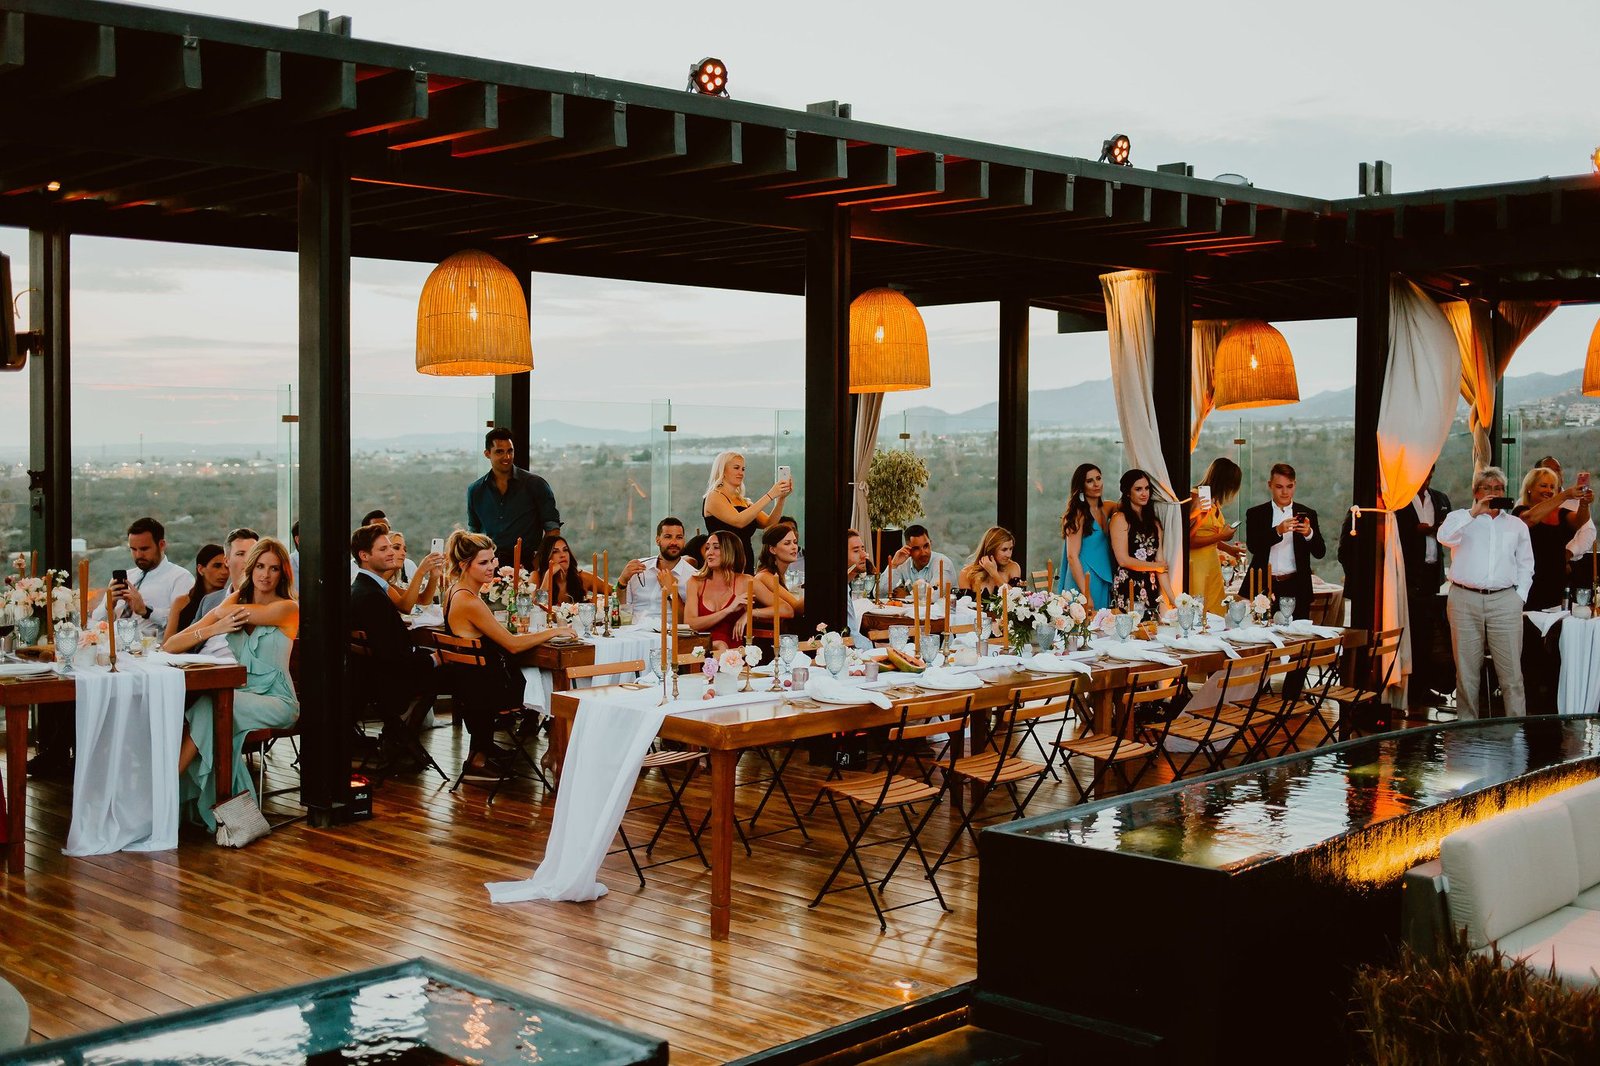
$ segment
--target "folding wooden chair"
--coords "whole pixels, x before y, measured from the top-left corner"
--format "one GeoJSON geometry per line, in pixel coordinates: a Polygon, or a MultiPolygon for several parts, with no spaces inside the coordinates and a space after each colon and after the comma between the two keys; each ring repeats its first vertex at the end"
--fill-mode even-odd
{"type": "Polygon", "coordinates": [[[1403,629],[1398,627],[1371,635],[1365,647],[1357,650],[1351,655],[1352,667],[1348,684],[1334,684],[1324,695],[1340,705],[1342,722],[1348,719],[1350,712],[1380,704],[1393,678],[1403,629]]]}
{"type": "Polygon", "coordinates": [[[1330,698],[1337,675],[1336,667],[1343,641],[1335,636],[1310,642],[1305,651],[1302,701],[1304,709],[1300,724],[1289,737],[1289,743],[1297,748],[1300,736],[1314,720],[1323,727],[1324,734],[1317,742],[1318,746],[1339,740],[1345,719],[1338,701],[1330,698]]]}
{"type": "MultiPolygon", "coordinates": [[[[419,732],[421,720],[433,693],[408,699],[394,691],[373,655],[366,631],[354,630],[348,635],[347,655],[359,691],[367,693],[367,702],[383,723],[383,733],[379,740],[380,749],[384,738],[392,738],[388,743],[401,749],[423,767],[432,767],[445,782],[450,777],[421,742],[419,732]]],[[[377,766],[370,765],[364,756],[360,767],[375,774],[380,783],[391,768],[380,759],[377,766]]],[[[358,716],[351,724],[355,734],[364,743],[370,742],[358,716]]]]}
{"type": "Polygon", "coordinates": [[[1225,702],[1227,692],[1248,688],[1251,694],[1250,700],[1253,704],[1266,676],[1267,653],[1260,653],[1229,660],[1220,672],[1217,704],[1210,707],[1185,707],[1183,711],[1158,723],[1144,723],[1139,726],[1139,737],[1154,744],[1176,779],[1181,779],[1198,759],[1206,759],[1206,772],[1220,768],[1224,758],[1243,734],[1243,722],[1236,723],[1223,714],[1216,713],[1225,702]],[[1179,765],[1168,745],[1168,741],[1174,738],[1195,745],[1179,765]]]}
{"type": "Polygon", "coordinates": [[[889,729],[884,764],[879,772],[854,775],[822,786],[846,844],[845,850],[809,906],[815,909],[829,893],[864,888],[883,929],[887,930],[886,912],[936,899],[945,911],[951,910],[937,886],[936,871],[920,843],[919,836],[943,798],[952,779],[947,772],[937,784],[900,774],[913,750],[938,737],[944,737],[952,764],[960,745],[949,741],[960,737],[966,728],[971,698],[961,695],[904,705],[898,725],[889,729]],[[910,850],[915,849],[934,893],[932,897],[886,907],[879,896],[910,850]],[[859,854],[863,847],[900,843],[901,849],[875,888],[859,854]],[[879,816],[889,811],[900,813],[906,835],[867,842],[863,841],[879,816]],[[860,884],[833,885],[847,864],[853,864],[860,884]],[[856,823],[853,829],[845,819],[844,806],[848,806],[856,823]],[[914,823],[912,811],[921,804],[925,809],[914,823]]]}
{"type": "MultiPolygon", "coordinates": [[[[527,779],[539,781],[547,792],[554,793],[555,787],[537,761],[527,750],[528,741],[537,739],[541,720],[539,713],[528,708],[520,701],[513,706],[482,708],[491,715],[491,733],[505,732],[511,740],[513,751],[532,773],[527,779]]],[[[487,655],[481,638],[464,637],[439,631],[431,631],[429,637],[438,655],[441,666],[447,670],[452,667],[462,670],[487,668],[487,655]]],[[[498,766],[499,776],[490,786],[487,802],[492,804],[500,788],[517,777],[511,766],[498,766]]],[[[450,788],[451,793],[457,791],[468,776],[470,758],[464,761],[450,788]]],[[[466,705],[471,697],[453,693],[452,699],[466,705]]]]}
{"type": "Polygon", "coordinates": [[[1177,666],[1130,671],[1123,685],[1110,694],[1111,706],[1109,728],[1103,732],[1096,731],[1095,723],[1085,716],[1082,733],[1076,738],[1059,740],[1057,745],[1066,755],[1065,767],[1082,803],[1098,792],[1107,774],[1115,770],[1126,787],[1153,764],[1159,755],[1153,745],[1135,738],[1135,726],[1139,713],[1146,708],[1152,709],[1175,698],[1184,683],[1185,667],[1177,666]],[[1073,756],[1092,760],[1093,770],[1089,784],[1085,786],[1071,762],[1073,756]],[[1137,772],[1130,777],[1127,770],[1128,765],[1137,765],[1137,772]]]}
{"type": "Polygon", "coordinates": [[[1079,674],[1016,689],[1012,704],[1003,711],[984,751],[953,759],[947,770],[952,780],[951,804],[961,815],[960,823],[933,865],[935,873],[947,862],[977,858],[977,833],[972,823],[990,794],[1003,786],[1012,804],[1011,821],[1024,817],[1026,808],[1051,772],[1066,725],[1075,717],[1085,679],[1079,674]],[[953,861],[948,856],[962,835],[970,837],[973,853],[953,861]],[[1035,732],[1043,725],[1054,725],[1056,735],[1047,746],[1040,743],[1035,732]],[[1046,754],[1043,764],[1022,757],[1031,744],[1046,754]],[[962,803],[963,784],[973,785],[974,793],[970,806],[962,803]],[[1024,796],[1019,793],[1019,785],[1031,779],[1033,783],[1024,796]]]}

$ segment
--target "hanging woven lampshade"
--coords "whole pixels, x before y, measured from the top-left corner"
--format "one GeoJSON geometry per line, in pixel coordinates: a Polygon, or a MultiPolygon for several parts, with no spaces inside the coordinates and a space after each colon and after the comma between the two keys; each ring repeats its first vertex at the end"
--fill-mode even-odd
{"type": "Polygon", "coordinates": [[[850,312],[850,373],[849,392],[854,393],[877,393],[921,389],[930,387],[929,356],[926,329],[919,311],[911,301],[899,292],[886,287],[867,290],[852,302],[850,312]]]}
{"type": "Polygon", "coordinates": [[[1589,341],[1581,391],[1584,395],[1600,396],[1600,321],[1597,322],[1589,341]]]}
{"type": "Polygon", "coordinates": [[[452,254],[434,269],[423,286],[417,313],[416,369],[422,374],[456,376],[496,375],[528,371],[533,367],[527,301],[517,276],[497,258],[474,249],[452,254]]]}
{"type": "Polygon", "coordinates": [[[1224,410],[1299,403],[1298,383],[1292,355],[1285,339],[1279,331],[1264,321],[1246,320],[1237,323],[1224,334],[1217,348],[1212,374],[1216,410],[1224,410]]]}

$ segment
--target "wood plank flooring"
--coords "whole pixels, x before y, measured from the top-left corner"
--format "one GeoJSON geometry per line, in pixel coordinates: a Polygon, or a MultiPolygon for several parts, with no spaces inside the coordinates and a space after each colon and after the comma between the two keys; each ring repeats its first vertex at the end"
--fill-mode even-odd
{"type": "MultiPolygon", "coordinates": [[[[977,861],[950,864],[939,875],[951,914],[932,901],[892,912],[883,933],[862,891],[830,895],[816,910],[806,907],[843,849],[839,830],[825,803],[807,822],[809,842],[793,831],[755,841],[753,858],[736,847],[731,939],[713,944],[707,933],[709,876],[695,858],[647,871],[648,887],[639,889],[625,854],[612,855],[601,873],[611,893],[595,903],[489,905],[484,882],[525,878],[542,854],[553,806],[535,785],[519,781],[488,806],[481,786],[452,793],[419,773],[387,782],[377,795],[375,820],[329,831],[293,824],[238,852],[189,836],[176,851],[69,859],[61,855],[70,816],[69,785],[30,781],[25,877],[0,877],[4,914],[0,969],[33,1007],[33,1039],[53,1038],[420,955],[668,1040],[675,1063],[721,1063],[973,979],[977,861]]],[[[461,764],[465,739],[446,725],[425,735],[434,756],[450,771],[461,764]]],[[[799,757],[786,777],[803,813],[823,773],[799,757]]],[[[890,904],[929,895],[920,871],[903,867],[887,889],[890,904]]],[[[1070,786],[1051,783],[1040,790],[1030,814],[1069,806],[1070,786]]],[[[280,746],[269,761],[268,788],[291,784],[290,753],[280,746]]],[[[945,808],[924,837],[936,851],[956,827],[945,808]]],[[[636,845],[649,837],[656,814],[643,811],[624,822],[636,845]]],[[[658,857],[690,852],[682,830],[664,835],[658,857]]],[[[690,816],[697,819],[709,803],[703,779],[687,792],[690,816]]],[[[895,849],[869,848],[868,871],[884,871],[895,849]]],[[[739,788],[739,815],[746,818],[759,798],[760,787],[739,788]]],[[[634,803],[665,795],[653,778],[640,785],[634,803]]],[[[769,804],[760,828],[777,828],[787,811],[769,804]]],[[[754,779],[762,764],[747,755],[740,772],[754,779]]],[[[997,796],[985,810],[998,819],[1006,801],[997,796]]]]}

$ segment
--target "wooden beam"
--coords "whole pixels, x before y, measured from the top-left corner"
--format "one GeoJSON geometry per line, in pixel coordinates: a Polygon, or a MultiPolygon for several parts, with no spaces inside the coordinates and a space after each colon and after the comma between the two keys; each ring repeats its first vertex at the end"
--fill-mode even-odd
{"type": "Polygon", "coordinates": [[[531,151],[535,158],[552,160],[571,159],[626,148],[629,142],[629,131],[627,119],[628,105],[619,101],[597,100],[569,95],[564,102],[564,133],[561,139],[534,146],[531,151]]]}
{"type": "Polygon", "coordinates": [[[841,209],[834,211],[826,228],[807,234],[805,278],[806,368],[805,401],[805,457],[806,536],[812,547],[807,556],[807,618],[834,627],[843,624],[846,612],[845,534],[852,507],[854,437],[849,399],[849,307],[851,298],[850,213],[841,209]]]}
{"type": "Polygon", "coordinates": [[[742,160],[739,170],[728,176],[746,178],[793,175],[798,168],[797,135],[794,130],[758,125],[741,126],[742,160]]]}
{"type": "MultiPolygon", "coordinates": [[[[1192,364],[1188,280],[1180,271],[1157,274],[1155,280],[1153,402],[1162,456],[1167,468],[1169,484],[1178,499],[1187,498],[1192,481],[1190,441],[1192,364]]],[[[1178,528],[1165,530],[1166,544],[1175,539],[1182,542],[1183,587],[1187,587],[1188,561],[1188,512],[1178,528]]]]}
{"type": "Polygon", "coordinates": [[[1013,554],[1026,579],[1030,565],[1027,544],[1029,471],[1028,456],[1029,412],[1029,303],[1024,296],[1008,295],[999,301],[998,400],[998,436],[996,458],[996,524],[1010,531],[1015,539],[1013,554]]]}
{"type": "Polygon", "coordinates": [[[283,96],[282,53],[271,50],[245,49],[224,49],[207,45],[202,55],[205,89],[204,107],[211,115],[232,115],[254,108],[281,101],[283,96]]]}
{"type": "Polygon", "coordinates": [[[420,123],[430,116],[430,103],[427,74],[419,70],[396,70],[357,81],[357,108],[344,131],[347,136],[357,137],[420,123]]]}
{"type": "Polygon", "coordinates": [[[385,141],[390,150],[405,150],[457,139],[476,133],[497,130],[499,123],[499,87],[492,84],[467,82],[429,94],[427,98],[428,114],[426,118],[395,130],[385,141]]]}
{"type": "Polygon", "coordinates": [[[1064,263],[1090,264],[1108,269],[1137,267],[1160,268],[1173,261],[1173,257],[1160,253],[1153,254],[1138,242],[1042,235],[1027,228],[1006,229],[999,226],[945,219],[922,221],[904,214],[872,212],[858,209],[853,216],[852,231],[856,238],[945,248],[1027,259],[1041,259],[1064,263]]]}
{"type": "Polygon", "coordinates": [[[285,55],[283,62],[282,101],[271,109],[270,118],[282,128],[294,128],[306,123],[354,111],[359,104],[355,64],[351,62],[319,61],[300,56],[285,55]]]}
{"type": "Polygon", "coordinates": [[[108,81],[117,76],[117,54],[115,32],[110,26],[75,23],[59,23],[52,34],[33,34],[24,62],[28,93],[36,98],[56,101],[76,91],[108,81]]]}
{"type": "Polygon", "coordinates": [[[25,27],[24,16],[21,12],[9,11],[0,16],[0,74],[21,69],[25,62],[25,27]]]}
{"type": "MultiPolygon", "coordinates": [[[[1379,503],[1378,420],[1384,389],[1390,332],[1390,271],[1381,248],[1370,248],[1362,251],[1358,280],[1354,414],[1354,438],[1352,462],[1352,503],[1368,509],[1379,503]]],[[[1377,513],[1368,513],[1356,531],[1354,573],[1346,577],[1346,597],[1351,606],[1351,625],[1377,633],[1382,627],[1383,538],[1385,526],[1377,513]]],[[[1343,524],[1324,519],[1324,538],[1343,524]]]]}
{"type": "Polygon", "coordinates": [[[678,112],[666,112],[642,108],[632,108],[626,114],[627,135],[626,152],[616,162],[620,164],[648,163],[659,160],[680,160],[688,153],[686,116],[678,112]]]}
{"type": "Polygon", "coordinates": [[[538,145],[563,138],[565,134],[565,97],[559,94],[532,92],[500,100],[497,109],[498,128],[462,137],[452,142],[452,155],[464,158],[538,145]]]}

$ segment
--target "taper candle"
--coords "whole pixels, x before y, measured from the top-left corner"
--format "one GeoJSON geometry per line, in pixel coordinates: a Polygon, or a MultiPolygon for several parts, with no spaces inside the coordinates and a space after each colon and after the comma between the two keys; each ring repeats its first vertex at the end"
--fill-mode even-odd
{"type": "Polygon", "coordinates": [[[81,559],[78,568],[78,582],[80,605],[80,614],[79,623],[80,627],[87,627],[90,613],[89,596],[89,563],[87,559],[81,559]]]}
{"type": "Polygon", "coordinates": [[[513,600],[520,591],[521,571],[520,567],[523,539],[519,537],[515,542],[513,560],[513,573],[512,577],[513,591],[513,600]]]}
{"type": "Polygon", "coordinates": [[[746,596],[746,612],[745,643],[753,643],[753,626],[754,596],[753,591],[754,579],[750,577],[747,581],[746,596]]]}
{"type": "MultiPolygon", "coordinates": [[[[877,599],[879,595],[879,583],[881,579],[883,567],[882,562],[882,527],[876,531],[875,551],[872,563],[875,573],[873,598],[877,599]]],[[[887,595],[892,592],[891,588],[882,594],[887,595]]]]}

